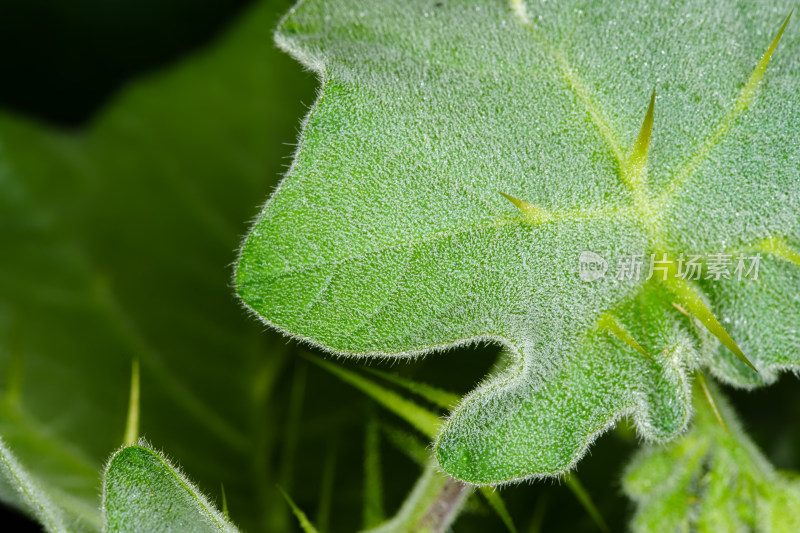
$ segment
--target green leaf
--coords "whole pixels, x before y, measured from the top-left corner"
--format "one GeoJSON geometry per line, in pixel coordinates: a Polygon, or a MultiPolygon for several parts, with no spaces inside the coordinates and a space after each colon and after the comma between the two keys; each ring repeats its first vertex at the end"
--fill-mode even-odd
{"type": "Polygon", "coordinates": [[[574,474],[569,474],[566,479],[566,484],[570,489],[590,516],[600,530],[607,533],[610,531],[601,514],[597,508],[589,494],[574,474]]]}
{"type": "Polygon", "coordinates": [[[431,451],[426,445],[426,443],[413,434],[393,425],[385,423],[381,425],[381,429],[389,442],[399,451],[406,455],[412,461],[420,466],[424,466],[428,464],[432,457],[431,451]]]}
{"type": "MultiPolygon", "coordinates": [[[[1,439],[0,442],[0,496],[7,502],[38,520],[47,532],[58,533],[69,531],[79,531],[83,529],[80,524],[80,520],[87,517],[84,513],[66,510],[71,498],[66,494],[61,495],[62,506],[55,503],[48,490],[44,490],[39,483],[23,467],[1,439]]],[[[94,518],[94,514],[90,510],[88,517],[94,518]]],[[[97,527],[99,523],[91,525],[97,527]]]]}
{"type": "Polygon", "coordinates": [[[430,385],[385,372],[374,369],[368,368],[366,370],[371,373],[403,388],[415,394],[444,409],[451,409],[457,405],[460,400],[459,396],[430,385]]]}
{"type": "Polygon", "coordinates": [[[509,533],[518,533],[512,518],[503,500],[498,492],[493,488],[484,486],[479,489],[481,493],[503,522],[509,533]]]}
{"type": "Polygon", "coordinates": [[[124,445],[129,446],[135,445],[139,438],[140,399],[140,364],[138,359],[134,359],[132,364],[131,375],[131,380],[127,420],[123,441],[124,445]]]}
{"type": "Polygon", "coordinates": [[[624,490],[638,505],[633,521],[633,531],[683,531],[736,531],[793,532],[800,528],[800,483],[776,471],[745,434],[731,409],[715,389],[714,393],[716,404],[725,422],[725,427],[718,423],[712,409],[698,390],[696,399],[698,408],[693,428],[688,434],[664,447],[650,447],[640,452],[629,467],[624,479],[624,490]]]}
{"type": "MultiPolygon", "coordinates": [[[[384,525],[377,527],[375,531],[404,531],[413,526],[423,515],[435,523],[434,531],[444,530],[460,511],[463,501],[450,501],[452,491],[457,489],[460,494],[460,484],[443,485],[427,474],[423,474],[401,509],[393,518],[384,525]],[[441,504],[447,513],[453,512],[452,516],[440,516],[436,514],[437,498],[448,500],[441,504]]],[[[396,414],[427,436],[433,436],[439,420],[435,414],[359,375],[327,361],[313,357],[308,357],[314,362],[359,389],[396,414]]],[[[392,426],[384,425],[383,429],[390,441],[414,461],[429,469],[432,459],[429,449],[414,436],[392,426]]],[[[375,375],[384,377],[435,402],[433,398],[443,399],[446,405],[452,405],[454,401],[450,394],[426,385],[372,370],[375,375]]],[[[482,486],[482,493],[509,531],[515,533],[515,526],[499,493],[482,486]]],[[[365,455],[368,483],[364,484],[367,491],[376,481],[369,482],[370,469],[376,472],[375,459],[370,459],[370,454],[375,452],[368,449],[365,455]]],[[[365,511],[376,503],[365,501],[365,511]]],[[[370,497],[378,497],[379,491],[375,491],[370,497]]]]}
{"type": "Polygon", "coordinates": [[[334,492],[338,443],[335,438],[329,442],[319,484],[319,495],[317,499],[318,505],[315,520],[319,530],[325,532],[329,530],[329,526],[331,511],[331,505],[334,492]]]}
{"type": "Polygon", "coordinates": [[[104,531],[115,532],[140,532],[144,533],[157,531],[230,532],[238,531],[225,515],[217,510],[184,475],[159,453],[145,445],[141,444],[122,448],[111,457],[104,474],[103,491],[104,531]]]}
{"type": "Polygon", "coordinates": [[[530,521],[528,525],[527,533],[541,533],[543,530],[542,525],[547,508],[548,501],[547,498],[547,493],[544,493],[536,502],[530,521]]]}
{"type": "Polygon", "coordinates": [[[381,467],[380,434],[380,425],[374,413],[370,418],[366,426],[364,445],[364,476],[362,522],[364,530],[373,527],[384,521],[385,517],[383,501],[383,485],[381,467]]]}
{"type": "Polygon", "coordinates": [[[800,107],[793,104],[800,89],[800,32],[784,22],[791,7],[787,2],[718,3],[710,0],[604,3],[568,2],[374,2],[306,0],[291,10],[275,35],[278,44],[318,74],[324,87],[305,124],[292,168],[265,207],[241,251],[236,274],[237,290],[245,303],[276,329],[339,355],[403,358],[486,340],[505,345],[514,363],[488,379],[454,409],[436,441],[437,460],[448,473],[472,483],[489,484],[559,474],[574,467],[594,440],[623,416],[631,416],[643,439],[671,439],[687,427],[691,402],[689,378],[698,365],[734,385],[755,386],[773,382],[779,370],[800,364],[800,340],[794,328],[800,317],[800,180],[798,175],[800,107]],[[763,262],[758,279],[735,280],[736,255],[759,253],[763,262]],[[678,278],[678,261],[696,255],[704,270],[700,280],[678,278]],[[706,279],[720,255],[730,254],[729,279],[706,279]],[[583,264],[607,265],[593,281],[580,273],[583,264]],[[648,281],[650,260],[669,263],[648,281]],[[627,270],[639,255],[645,263],[641,276],[627,270]]]}
{"type": "Polygon", "coordinates": [[[308,519],[304,512],[298,507],[287,493],[279,486],[278,489],[290,507],[304,533],[318,533],[318,531],[308,519]]]}
{"type": "Polygon", "coordinates": [[[432,439],[436,434],[441,421],[436,415],[394,392],[381,386],[358,374],[335,364],[313,356],[308,356],[311,361],[367,394],[385,407],[405,420],[426,436],[432,439]]]}
{"type": "Polygon", "coordinates": [[[231,262],[257,198],[267,194],[283,167],[284,143],[294,140],[302,97],[314,97],[299,67],[265,38],[278,22],[282,2],[259,2],[208,47],[164,70],[131,82],[83,131],[63,131],[0,111],[0,232],[3,250],[0,265],[0,434],[30,475],[54,502],[67,494],[89,530],[99,530],[100,473],[110,454],[121,445],[126,426],[133,359],[141,362],[140,432],[167,448],[209,493],[225,484],[235,521],[251,530],[274,528],[286,506],[273,488],[273,448],[280,439],[278,404],[269,400],[288,353],[282,341],[245,317],[230,290],[231,262]]]}
{"type": "Polygon", "coordinates": [[[281,452],[280,484],[284,491],[292,491],[294,479],[295,457],[297,452],[299,433],[301,425],[302,411],[306,388],[307,365],[301,362],[294,367],[287,411],[287,420],[284,426],[283,444],[281,452]]]}

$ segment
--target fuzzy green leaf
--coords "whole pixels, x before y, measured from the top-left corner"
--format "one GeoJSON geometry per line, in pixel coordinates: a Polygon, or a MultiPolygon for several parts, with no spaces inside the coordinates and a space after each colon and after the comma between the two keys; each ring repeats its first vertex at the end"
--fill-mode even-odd
{"type": "Polygon", "coordinates": [[[123,448],[113,455],[105,470],[103,488],[104,531],[112,532],[149,533],[160,531],[191,531],[199,533],[226,532],[233,533],[238,531],[223,513],[219,512],[180,471],[159,453],[142,444],[123,448]]]}
{"type": "Polygon", "coordinates": [[[787,533],[800,530],[800,483],[777,472],[744,433],[726,402],[715,392],[716,403],[728,429],[719,424],[710,407],[702,397],[698,397],[698,410],[693,428],[688,434],[665,447],[651,447],[640,452],[630,466],[624,478],[624,491],[637,502],[637,511],[633,521],[633,531],[681,532],[754,531],[774,533],[787,533]]]}
{"type": "Polygon", "coordinates": [[[235,281],[241,298],[270,325],[339,355],[408,357],[486,339],[506,345],[515,362],[468,395],[452,413],[435,445],[443,469],[472,483],[489,484],[561,473],[575,465],[595,438],[624,416],[631,416],[644,439],[670,439],[686,427],[690,410],[689,375],[698,364],[727,382],[748,387],[772,382],[780,369],[800,364],[800,260],[800,146],[798,142],[800,75],[800,32],[785,23],[789,2],[755,1],[744,6],[730,2],[540,2],[472,0],[468,2],[305,0],[290,12],[276,33],[278,44],[320,75],[323,91],[306,121],[292,168],[264,209],[241,252],[235,281]],[[759,279],[706,279],[718,253],[731,255],[731,275],[739,253],[763,255],[759,279]],[[678,261],[695,254],[704,268],[700,281],[679,279],[678,261]],[[605,274],[587,282],[580,258],[608,264],[605,274]],[[671,263],[648,280],[650,257],[671,263]],[[641,275],[623,269],[639,255],[645,263],[641,275]]]}

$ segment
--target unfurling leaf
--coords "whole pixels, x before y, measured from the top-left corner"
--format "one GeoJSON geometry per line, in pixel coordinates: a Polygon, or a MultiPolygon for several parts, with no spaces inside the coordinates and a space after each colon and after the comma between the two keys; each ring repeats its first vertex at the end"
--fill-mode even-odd
{"type": "Polygon", "coordinates": [[[800,60],[798,32],[786,24],[789,2],[757,1],[743,5],[709,0],[599,3],[471,0],[467,2],[306,0],[289,13],[275,35],[279,45],[321,75],[323,90],[305,123],[293,166],[265,208],[242,249],[236,273],[237,291],[247,304],[275,328],[334,353],[353,356],[408,357],[484,340],[502,343],[514,362],[463,398],[442,427],[434,449],[443,469],[461,479],[481,485],[560,474],[574,466],[594,440],[623,416],[630,416],[644,439],[667,440],[685,430],[691,409],[690,377],[700,366],[724,382],[749,387],[774,382],[779,370],[800,364],[800,267],[800,160],[799,127],[800,60]]]}

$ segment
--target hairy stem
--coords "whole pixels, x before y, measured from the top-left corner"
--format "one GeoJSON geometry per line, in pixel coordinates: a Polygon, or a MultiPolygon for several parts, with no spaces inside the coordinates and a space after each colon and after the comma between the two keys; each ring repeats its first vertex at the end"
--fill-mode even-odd
{"type": "Polygon", "coordinates": [[[441,472],[435,464],[430,464],[425,470],[398,512],[391,520],[376,528],[369,530],[369,533],[392,533],[397,532],[440,533],[447,530],[461,512],[464,503],[471,492],[472,488],[441,472]]]}

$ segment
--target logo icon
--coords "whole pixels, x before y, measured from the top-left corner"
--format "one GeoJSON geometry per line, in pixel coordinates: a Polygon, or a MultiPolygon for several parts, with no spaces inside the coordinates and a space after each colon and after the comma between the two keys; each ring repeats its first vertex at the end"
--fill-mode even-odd
{"type": "Polygon", "coordinates": [[[579,256],[579,275],[582,280],[586,282],[591,282],[604,277],[608,267],[608,263],[603,257],[596,253],[589,251],[582,251],[579,256]]]}

